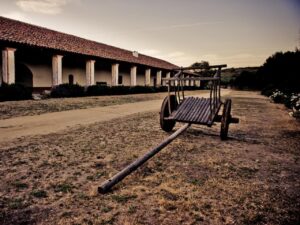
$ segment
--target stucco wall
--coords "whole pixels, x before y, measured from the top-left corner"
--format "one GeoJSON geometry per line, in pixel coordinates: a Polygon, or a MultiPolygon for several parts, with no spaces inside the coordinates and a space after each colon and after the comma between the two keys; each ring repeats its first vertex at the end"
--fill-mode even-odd
{"type": "Polygon", "coordinates": [[[43,64],[35,65],[27,63],[24,63],[31,71],[33,75],[33,87],[51,87],[52,85],[52,69],[51,65],[43,64]]]}
{"type": "Polygon", "coordinates": [[[130,86],[130,73],[126,72],[122,72],[124,71],[118,73],[120,74],[118,75],[122,76],[123,83],[121,84],[125,86],[130,86]]]}
{"type": "Polygon", "coordinates": [[[137,74],[137,85],[142,86],[146,85],[145,84],[145,74],[137,74]]]}
{"type": "Polygon", "coordinates": [[[112,78],[111,71],[107,70],[95,70],[95,85],[97,81],[98,82],[107,82],[107,85],[110,86],[111,84],[112,78]]]}
{"type": "Polygon", "coordinates": [[[78,84],[84,86],[86,85],[86,69],[84,68],[69,67],[63,66],[62,69],[62,83],[69,83],[69,75],[73,75],[74,79],[74,84],[78,84]]]}

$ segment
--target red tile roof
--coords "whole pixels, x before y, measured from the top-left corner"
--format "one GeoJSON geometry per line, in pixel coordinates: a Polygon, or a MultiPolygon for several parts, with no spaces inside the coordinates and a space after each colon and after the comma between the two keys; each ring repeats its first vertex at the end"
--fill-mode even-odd
{"type": "Polygon", "coordinates": [[[32,46],[46,48],[92,56],[126,62],[140,64],[162,69],[171,69],[177,66],[166,61],[141,54],[137,57],[133,56],[133,53],[130,51],[107,45],[75,36],[55,31],[45,28],[14,20],[5,18],[0,16],[0,41],[5,41],[29,45],[32,46]]]}

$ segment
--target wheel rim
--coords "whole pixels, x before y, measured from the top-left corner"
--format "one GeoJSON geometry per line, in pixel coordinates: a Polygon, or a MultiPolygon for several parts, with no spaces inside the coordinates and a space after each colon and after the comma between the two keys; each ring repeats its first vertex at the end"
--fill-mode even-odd
{"type": "Polygon", "coordinates": [[[228,136],[229,124],[230,124],[231,112],[231,100],[229,99],[227,99],[224,104],[223,112],[221,122],[221,129],[220,136],[222,140],[226,140],[228,136]]]}
{"type": "Polygon", "coordinates": [[[175,95],[170,95],[170,98],[169,97],[169,96],[166,96],[162,104],[160,114],[160,125],[163,130],[167,132],[171,131],[175,125],[177,123],[173,120],[166,120],[165,118],[169,117],[170,116],[169,109],[169,100],[170,100],[171,112],[173,112],[177,107],[177,101],[175,95]]]}

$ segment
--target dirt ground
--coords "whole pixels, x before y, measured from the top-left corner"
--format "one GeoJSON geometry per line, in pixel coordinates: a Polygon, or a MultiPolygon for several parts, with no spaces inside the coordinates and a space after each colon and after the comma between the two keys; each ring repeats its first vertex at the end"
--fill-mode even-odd
{"type": "Polygon", "coordinates": [[[230,126],[229,140],[221,141],[219,137],[219,124],[210,128],[199,126],[193,126],[156,156],[114,188],[110,193],[103,195],[97,193],[97,188],[101,183],[169,135],[160,129],[157,111],[132,115],[125,118],[89,125],[85,125],[49,135],[30,136],[0,143],[0,156],[1,160],[0,171],[1,182],[0,187],[0,224],[215,224],[300,224],[300,123],[290,117],[283,106],[271,103],[265,98],[253,92],[235,92],[230,96],[233,100],[233,115],[240,118],[240,124],[230,126]]]}

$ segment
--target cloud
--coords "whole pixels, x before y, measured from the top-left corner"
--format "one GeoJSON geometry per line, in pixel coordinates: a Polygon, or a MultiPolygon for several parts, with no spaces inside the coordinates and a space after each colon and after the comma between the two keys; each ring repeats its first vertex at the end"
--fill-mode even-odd
{"type": "Polygon", "coordinates": [[[16,3],[17,6],[24,11],[29,12],[33,12],[37,13],[48,14],[52,15],[59,14],[61,13],[63,8],[70,0],[18,0],[16,3]]]}

